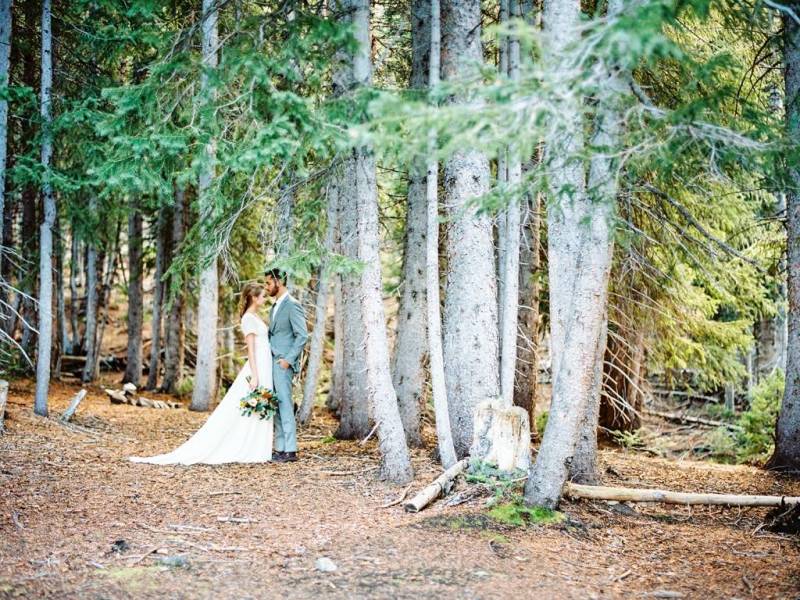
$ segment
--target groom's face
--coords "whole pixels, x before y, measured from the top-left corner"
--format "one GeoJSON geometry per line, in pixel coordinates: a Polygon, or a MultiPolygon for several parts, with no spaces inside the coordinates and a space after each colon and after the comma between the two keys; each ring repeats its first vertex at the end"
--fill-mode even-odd
{"type": "Polygon", "coordinates": [[[267,274],[265,282],[265,287],[266,291],[271,298],[277,295],[279,291],[279,286],[277,280],[271,276],[267,274]]]}

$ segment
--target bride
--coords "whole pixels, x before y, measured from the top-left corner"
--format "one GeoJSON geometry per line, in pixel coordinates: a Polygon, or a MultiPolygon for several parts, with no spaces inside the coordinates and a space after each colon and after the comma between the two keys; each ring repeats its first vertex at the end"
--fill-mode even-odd
{"type": "Polygon", "coordinates": [[[157,464],[206,464],[266,462],[271,460],[273,440],[273,418],[261,419],[256,416],[243,416],[240,411],[239,401],[251,390],[260,386],[272,389],[272,357],[270,348],[268,327],[256,312],[266,303],[267,297],[264,286],[258,283],[248,283],[242,293],[241,327],[247,343],[248,359],[222,400],[203,426],[188,440],[170,453],[149,457],[129,457],[134,462],[157,464]]]}

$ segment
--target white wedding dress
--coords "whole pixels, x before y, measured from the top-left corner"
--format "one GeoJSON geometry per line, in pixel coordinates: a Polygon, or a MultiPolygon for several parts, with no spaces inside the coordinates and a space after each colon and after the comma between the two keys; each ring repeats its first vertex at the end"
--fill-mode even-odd
{"type": "MultiPolygon", "coordinates": [[[[157,464],[161,465],[174,464],[188,465],[192,464],[253,463],[270,461],[272,456],[273,436],[273,418],[261,419],[257,416],[242,416],[238,402],[251,391],[247,379],[251,374],[249,359],[240,371],[222,400],[203,426],[188,440],[172,452],[150,457],[129,457],[132,462],[157,464]]],[[[255,353],[260,387],[272,388],[272,360],[268,327],[257,315],[247,312],[241,320],[241,328],[245,336],[255,333],[255,353]]]]}

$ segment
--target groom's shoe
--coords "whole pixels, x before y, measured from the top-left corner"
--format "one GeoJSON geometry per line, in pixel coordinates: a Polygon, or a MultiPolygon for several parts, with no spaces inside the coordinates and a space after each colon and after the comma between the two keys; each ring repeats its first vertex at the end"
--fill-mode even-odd
{"type": "Polygon", "coordinates": [[[290,462],[296,462],[298,459],[296,452],[282,452],[274,458],[275,462],[283,463],[290,462]]]}
{"type": "Polygon", "coordinates": [[[277,451],[277,450],[273,452],[272,458],[273,462],[284,462],[283,459],[285,455],[285,451],[277,451]]]}

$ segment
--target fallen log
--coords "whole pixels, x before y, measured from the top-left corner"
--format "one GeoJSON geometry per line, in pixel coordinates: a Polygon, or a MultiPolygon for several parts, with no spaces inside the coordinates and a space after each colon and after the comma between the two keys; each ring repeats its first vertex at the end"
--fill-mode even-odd
{"type": "Polygon", "coordinates": [[[75,413],[80,403],[84,398],[87,394],[87,389],[81,389],[73,398],[70,404],[67,409],[60,418],[61,422],[64,423],[69,422],[75,413]]]}
{"type": "Polygon", "coordinates": [[[572,498],[576,498],[625,502],[660,502],[670,504],[693,505],[720,505],[746,507],[795,505],[800,504],[800,497],[747,495],[679,492],[655,489],[642,489],[586,485],[567,482],[564,488],[564,494],[572,498]]]}
{"type": "Polygon", "coordinates": [[[419,512],[429,504],[445,493],[453,479],[463,472],[469,463],[469,458],[464,458],[445,471],[435,480],[419,492],[408,502],[403,506],[407,512],[419,512]]]}
{"type": "Polygon", "coordinates": [[[724,427],[736,431],[741,431],[742,427],[738,425],[721,421],[686,415],[681,415],[676,413],[672,413],[650,410],[645,413],[656,416],[672,421],[682,423],[691,423],[703,425],[711,427],[724,427]]]}
{"type": "Polygon", "coordinates": [[[4,421],[5,415],[5,410],[6,406],[9,386],[8,382],[4,380],[0,380],[0,435],[5,431],[4,421]]]}

